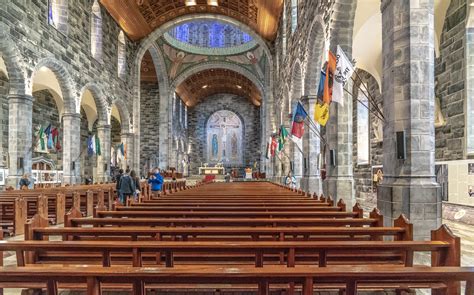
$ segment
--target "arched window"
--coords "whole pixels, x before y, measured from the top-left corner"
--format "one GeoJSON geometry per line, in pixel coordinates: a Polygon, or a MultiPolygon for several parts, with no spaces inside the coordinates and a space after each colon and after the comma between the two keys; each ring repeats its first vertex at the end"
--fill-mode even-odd
{"type": "Polygon", "coordinates": [[[367,97],[359,89],[358,93],[357,112],[357,165],[365,165],[369,164],[369,142],[370,144],[369,131],[370,121],[368,108],[369,104],[367,97]]]}
{"type": "Polygon", "coordinates": [[[91,51],[92,57],[98,61],[102,61],[102,18],[101,13],[100,6],[97,0],[95,0],[92,6],[91,21],[91,51]]]}
{"type": "Polygon", "coordinates": [[[226,110],[221,110],[212,114],[209,118],[206,125],[207,141],[207,163],[216,163],[220,162],[229,165],[243,165],[243,159],[242,143],[243,135],[243,124],[240,118],[234,112],[226,110]]]}
{"type": "Polygon", "coordinates": [[[199,44],[203,47],[208,47],[210,44],[209,40],[210,34],[209,29],[207,25],[205,25],[200,28],[200,40],[201,44],[199,44]]]}
{"type": "Polygon", "coordinates": [[[68,0],[48,0],[48,23],[54,27],[63,34],[67,34],[68,27],[67,22],[68,24],[68,0]]]}
{"type": "Polygon", "coordinates": [[[126,69],[126,48],[125,37],[123,31],[121,31],[118,37],[118,76],[123,79],[125,77],[126,69]]]}
{"type": "MultiPolygon", "coordinates": [[[[466,128],[466,151],[468,155],[474,155],[474,95],[472,94],[474,89],[474,64],[472,61],[474,57],[474,51],[473,47],[474,43],[474,7],[470,5],[469,10],[469,15],[468,22],[466,28],[466,54],[466,59],[467,63],[466,72],[466,84],[467,88],[466,95],[466,116],[465,120],[466,128]]],[[[436,117],[439,117],[439,113],[441,113],[441,106],[438,113],[436,117]]]]}
{"type": "Polygon", "coordinates": [[[291,0],[291,32],[294,33],[298,25],[298,0],[291,0]]]}

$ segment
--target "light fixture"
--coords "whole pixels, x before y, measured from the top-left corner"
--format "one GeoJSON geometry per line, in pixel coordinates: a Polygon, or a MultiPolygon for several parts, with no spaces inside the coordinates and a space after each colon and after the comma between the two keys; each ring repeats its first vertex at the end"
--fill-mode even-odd
{"type": "Polygon", "coordinates": [[[208,0],[208,5],[214,6],[218,6],[218,0],[208,0]]]}
{"type": "Polygon", "coordinates": [[[203,84],[202,89],[206,89],[208,86],[209,85],[204,85],[203,84]]]}
{"type": "Polygon", "coordinates": [[[185,5],[187,6],[191,6],[196,5],[196,0],[185,0],[185,5]]]}
{"type": "Polygon", "coordinates": [[[243,86],[237,85],[235,86],[239,89],[243,88],[241,87],[243,86]]]}

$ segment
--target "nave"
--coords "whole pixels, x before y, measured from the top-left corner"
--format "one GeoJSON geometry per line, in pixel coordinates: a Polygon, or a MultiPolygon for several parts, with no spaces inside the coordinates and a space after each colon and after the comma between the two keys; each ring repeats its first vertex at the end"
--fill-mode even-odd
{"type": "Polygon", "coordinates": [[[64,217],[64,226],[51,226],[52,220],[41,210],[26,222],[24,239],[12,238],[0,243],[0,250],[8,253],[6,261],[16,260],[16,266],[9,266],[1,270],[0,286],[9,287],[4,294],[20,294],[11,288],[45,289],[48,294],[56,294],[64,289],[67,295],[73,290],[83,290],[90,294],[100,294],[130,291],[134,294],[154,294],[158,292],[203,293],[228,292],[266,294],[270,292],[321,294],[332,291],[344,294],[381,294],[387,292],[412,292],[416,289],[431,289],[437,294],[461,294],[460,281],[468,281],[464,294],[473,294],[474,269],[461,266],[461,242],[445,224],[431,233],[431,241],[413,241],[413,225],[402,215],[390,227],[384,226],[383,217],[377,209],[367,212],[357,203],[352,209],[347,207],[342,198],[336,205],[330,197],[319,196],[268,182],[201,183],[195,186],[173,185],[163,197],[151,198],[147,184],[143,183],[144,193],[138,202],[132,202],[127,206],[115,203],[110,211],[104,204],[104,191],[114,191],[109,184],[89,189],[88,196],[94,206],[93,217],[82,207],[80,193],[75,192],[76,197],[70,210],[64,217]],[[431,265],[420,266],[415,257],[431,252],[431,265]]]}

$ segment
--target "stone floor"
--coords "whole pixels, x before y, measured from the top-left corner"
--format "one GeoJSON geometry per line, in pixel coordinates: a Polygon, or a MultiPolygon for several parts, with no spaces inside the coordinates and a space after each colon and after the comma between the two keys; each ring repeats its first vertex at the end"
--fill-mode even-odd
{"type": "MultiPolygon", "coordinates": [[[[471,225],[457,221],[447,220],[443,220],[443,223],[447,224],[454,234],[461,237],[461,250],[462,254],[461,261],[461,266],[474,266],[474,225],[471,225]]],[[[376,201],[375,196],[372,195],[356,200],[360,203],[364,210],[364,214],[368,216],[368,213],[376,206],[376,201]]],[[[16,258],[14,252],[6,252],[4,255],[4,265],[16,265],[16,258]]],[[[415,264],[421,264],[430,265],[430,260],[429,253],[428,253],[415,256],[415,264]]],[[[21,294],[21,289],[5,289],[4,295],[17,295],[21,294]]],[[[70,295],[83,294],[82,292],[60,292],[64,295],[70,295]]],[[[418,294],[430,294],[430,290],[416,290],[418,294]]],[[[24,236],[18,236],[9,239],[16,240],[22,240],[24,236]]],[[[206,295],[211,294],[206,292],[195,293],[201,295],[206,295]]],[[[377,295],[391,294],[392,293],[379,292],[377,295]]],[[[328,292],[320,292],[320,295],[332,294],[328,292]]],[[[108,294],[119,294],[118,292],[112,292],[108,294]]],[[[176,293],[170,292],[174,295],[179,295],[176,293]]],[[[120,294],[127,294],[127,293],[120,292],[120,294]]],[[[249,292],[249,295],[253,293],[249,292]]],[[[238,294],[242,295],[243,293],[238,294]]]]}

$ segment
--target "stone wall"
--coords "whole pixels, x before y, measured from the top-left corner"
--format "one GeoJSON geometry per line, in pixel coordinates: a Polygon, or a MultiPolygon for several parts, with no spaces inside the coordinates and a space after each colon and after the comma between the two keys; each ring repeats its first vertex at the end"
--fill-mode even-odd
{"type": "MultiPolygon", "coordinates": [[[[362,86],[360,81],[357,78],[354,84],[352,93],[353,99],[353,163],[355,194],[357,198],[361,197],[359,193],[367,193],[372,191],[372,166],[378,165],[382,165],[383,151],[383,141],[376,140],[375,129],[379,120],[375,114],[375,107],[369,104],[370,111],[369,116],[369,138],[370,142],[369,147],[369,163],[365,165],[358,165],[357,160],[358,133],[357,130],[358,119],[357,112],[357,107],[359,103],[357,100],[360,92],[359,87],[361,87],[363,92],[367,93],[366,89],[362,86]]],[[[383,102],[378,83],[372,75],[365,71],[359,69],[358,72],[363,82],[366,86],[370,94],[375,100],[376,104],[379,104],[382,109],[383,105],[383,102]]]]}
{"type": "Polygon", "coordinates": [[[141,84],[140,107],[140,168],[147,166],[151,159],[158,158],[159,154],[159,112],[160,108],[159,87],[157,82],[146,82],[142,81],[141,84]]]}
{"type": "Polygon", "coordinates": [[[245,98],[229,94],[218,94],[207,98],[194,107],[188,110],[188,127],[189,139],[191,147],[190,160],[190,170],[192,174],[197,174],[199,166],[206,161],[205,157],[206,139],[206,124],[209,117],[218,110],[228,110],[234,112],[242,119],[244,124],[243,137],[243,165],[251,165],[260,159],[260,145],[261,135],[260,112],[260,108],[255,106],[245,98]]]}
{"type": "Polygon", "coordinates": [[[440,101],[441,111],[446,121],[446,125],[441,127],[436,128],[436,160],[438,161],[463,159],[465,146],[465,123],[466,119],[464,109],[466,93],[465,75],[467,59],[465,61],[466,25],[466,0],[460,0],[458,1],[452,1],[447,11],[440,44],[440,55],[435,62],[435,79],[437,83],[435,90],[435,95],[440,101]]]}
{"type": "MultiPolygon", "coordinates": [[[[35,144],[35,130],[40,126],[44,129],[48,127],[49,124],[51,124],[51,128],[59,128],[59,140],[62,146],[63,130],[62,125],[59,117],[59,113],[53,96],[50,91],[46,90],[41,90],[33,93],[34,100],[33,105],[33,130],[33,144],[35,144]]],[[[49,153],[40,153],[33,151],[33,158],[41,157],[50,160],[55,166],[55,170],[62,170],[63,163],[62,162],[62,151],[58,152],[53,150],[49,150],[49,153]]]]}
{"type": "Polygon", "coordinates": [[[0,167],[7,165],[7,155],[6,151],[8,150],[8,101],[7,96],[9,89],[9,82],[8,77],[6,77],[4,73],[0,71],[0,135],[1,139],[0,146],[0,167]]]}

